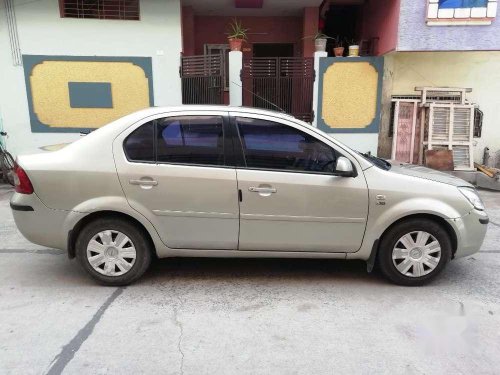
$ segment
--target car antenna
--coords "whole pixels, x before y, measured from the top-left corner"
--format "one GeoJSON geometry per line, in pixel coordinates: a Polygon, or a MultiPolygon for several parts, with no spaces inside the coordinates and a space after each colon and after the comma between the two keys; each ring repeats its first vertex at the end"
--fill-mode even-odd
{"type": "Polygon", "coordinates": [[[264,98],[250,90],[244,87],[238,83],[233,81],[230,82],[238,86],[244,90],[250,93],[260,99],[270,104],[281,112],[286,114],[286,111],[272,102],[264,98]]]}

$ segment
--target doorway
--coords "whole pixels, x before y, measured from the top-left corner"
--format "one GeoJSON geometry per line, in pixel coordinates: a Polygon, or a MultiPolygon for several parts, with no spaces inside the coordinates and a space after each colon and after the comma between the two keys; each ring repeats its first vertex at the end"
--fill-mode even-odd
{"type": "Polygon", "coordinates": [[[294,45],[290,43],[291,44],[285,43],[255,43],[252,45],[253,49],[253,57],[294,57],[294,45]]]}

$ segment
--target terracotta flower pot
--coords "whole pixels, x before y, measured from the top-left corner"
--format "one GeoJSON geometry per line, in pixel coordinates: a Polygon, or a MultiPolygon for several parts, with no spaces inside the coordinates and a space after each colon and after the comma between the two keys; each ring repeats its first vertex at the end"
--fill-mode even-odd
{"type": "Polygon", "coordinates": [[[241,51],[242,47],[243,39],[239,39],[229,38],[229,42],[230,50],[233,51],[241,51]]]}
{"type": "Polygon", "coordinates": [[[344,53],[344,47],[336,47],[333,49],[335,57],[342,57],[344,53]]]}

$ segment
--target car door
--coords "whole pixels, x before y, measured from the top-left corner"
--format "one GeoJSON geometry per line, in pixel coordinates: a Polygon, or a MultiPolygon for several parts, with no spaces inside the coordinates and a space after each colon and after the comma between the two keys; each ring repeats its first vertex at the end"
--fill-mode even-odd
{"type": "Polygon", "coordinates": [[[235,168],[226,165],[226,141],[227,113],[210,111],[204,112],[189,112],[172,113],[147,119],[140,124],[134,126],[115,140],[114,149],[116,164],[119,178],[129,204],[151,220],[166,245],[174,249],[237,249],[239,222],[239,212],[237,186],[235,168]]]}
{"type": "Polygon", "coordinates": [[[364,176],[355,159],[345,152],[334,149],[333,144],[313,131],[289,121],[266,116],[232,113],[232,123],[238,133],[239,146],[242,152],[242,166],[237,168],[238,187],[241,192],[239,250],[302,251],[327,252],[355,252],[360,248],[365,230],[368,212],[368,190],[364,176]],[[342,177],[334,175],[336,159],[341,156],[347,157],[358,170],[357,177],[342,177]]]}

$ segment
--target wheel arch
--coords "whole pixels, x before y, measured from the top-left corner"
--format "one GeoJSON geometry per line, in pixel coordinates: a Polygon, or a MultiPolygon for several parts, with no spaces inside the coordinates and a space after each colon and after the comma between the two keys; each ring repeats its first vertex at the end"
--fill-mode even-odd
{"type": "Polygon", "coordinates": [[[452,246],[452,256],[453,258],[457,250],[458,244],[458,239],[457,234],[453,228],[443,217],[436,215],[425,213],[417,213],[404,216],[396,220],[389,225],[383,232],[378,239],[376,239],[373,245],[372,251],[368,260],[368,271],[372,270],[375,263],[377,257],[380,244],[384,236],[391,229],[395,226],[404,221],[411,219],[422,219],[429,220],[435,222],[444,228],[449,235],[452,246]]]}
{"type": "Polygon", "coordinates": [[[130,215],[122,212],[110,210],[104,210],[100,211],[96,211],[89,214],[80,219],[72,229],[68,232],[68,242],[67,246],[68,256],[71,259],[76,257],[76,242],[79,234],[84,227],[89,223],[97,219],[104,218],[115,218],[127,221],[141,230],[150,244],[153,251],[153,255],[156,256],[156,247],[151,235],[145,226],[138,220],[130,215]]]}

